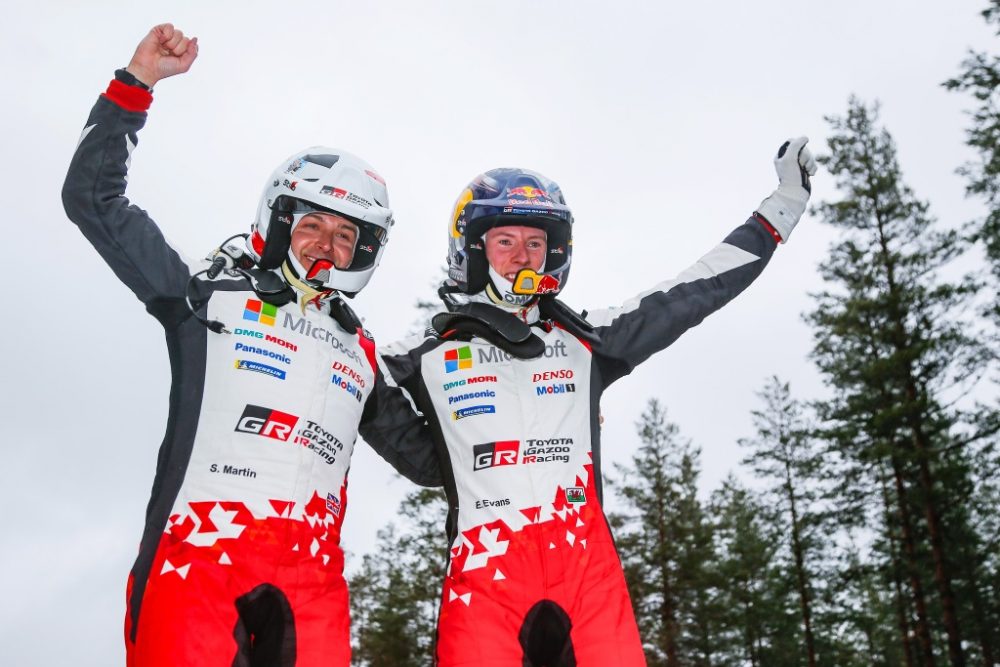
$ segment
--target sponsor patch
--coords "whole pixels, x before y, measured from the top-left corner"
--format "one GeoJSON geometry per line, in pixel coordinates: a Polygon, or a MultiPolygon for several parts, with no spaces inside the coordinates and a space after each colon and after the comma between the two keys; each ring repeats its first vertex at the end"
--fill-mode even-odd
{"type": "Polygon", "coordinates": [[[526,439],[521,462],[525,464],[532,464],[554,462],[568,463],[573,442],[573,438],[547,438],[545,439],[526,439]]]}
{"type": "MultiPolygon", "coordinates": [[[[478,362],[482,364],[510,362],[512,356],[508,353],[494,346],[490,346],[485,348],[481,347],[477,348],[478,352],[478,362]]],[[[550,344],[546,344],[543,355],[545,358],[568,357],[565,341],[557,340],[550,344]]]]}
{"type": "Polygon", "coordinates": [[[298,318],[285,311],[282,326],[296,333],[321,341],[327,342],[340,352],[360,365],[363,365],[363,361],[357,352],[348,348],[332,331],[314,325],[305,318],[298,318]]]}
{"type": "Polygon", "coordinates": [[[473,471],[499,466],[516,464],[518,460],[519,441],[500,441],[473,445],[473,471]]]}
{"type": "Polygon", "coordinates": [[[473,363],[470,345],[458,348],[444,351],[444,356],[445,372],[450,373],[462,370],[472,369],[473,363]]]}
{"type": "Polygon", "coordinates": [[[343,444],[333,433],[326,430],[319,424],[310,420],[306,420],[306,425],[298,430],[292,442],[312,451],[330,465],[334,464],[338,454],[346,449],[343,444]]]}
{"type": "Polygon", "coordinates": [[[488,398],[494,398],[496,394],[494,390],[484,390],[481,391],[459,394],[448,398],[449,405],[475,399],[488,398]]]}
{"type": "Polygon", "coordinates": [[[359,387],[355,383],[343,376],[333,373],[331,381],[333,385],[339,387],[355,398],[358,402],[362,402],[362,393],[359,387]]]}
{"type": "Polygon", "coordinates": [[[574,376],[574,371],[571,369],[559,369],[559,370],[536,373],[532,374],[532,383],[565,379],[572,379],[574,376]]]}
{"type": "Polygon", "coordinates": [[[545,396],[557,394],[572,393],[576,391],[575,384],[573,383],[557,383],[559,384],[545,385],[539,385],[535,387],[536,391],[536,396],[545,396]]]}
{"type": "Polygon", "coordinates": [[[446,391],[456,388],[474,384],[493,383],[497,383],[497,376],[493,375],[482,375],[449,382],[442,385],[443,390],[446,391]]]}
{"type": "Polygon", "coordinates": [[[247,404],[234,431],[262,436],[282,441],[288,440],[299,417],[265,407],[247,404]]]}
{"type": "Polygon", "coordinates": [[[244,344],[240,342],[236,342],[234,347],[235,351],[249,353],[258,355],[286,364],[291,364],[291,358],[284,354],[279,353],[263,348],[244,344]]]}
{"type": "Polygon", "coordinates": [[[286,371],[254,361],[237,359],[235,362],[235,368],[242,370],[247,370],[256,372],[283,380],[286,378],[286,371]]]}
{"type": "Polygon", "coordinates": [[[246,303],[243,319],[249,321],[256,322],[268,326],[274,326],[277,312],[277,307],[272,304],[267,304],[255,299],[248,299],[246,303]]]}
{"type": "Polygon", "coordinates": [[[494,405],[479,405],[460,409],[453,412],[452,415],[453,420],[459,420],[468,417],[485,414],[494,414],[496,410],[494,405]]]}
{"type": "Polygon", "coordinates": [[[343,189],[331,186],[323,186],[319,193],[347,201],[366,209],[371,207],[372,203],[368,200],[352,192],[347,191],[343,189]]]}

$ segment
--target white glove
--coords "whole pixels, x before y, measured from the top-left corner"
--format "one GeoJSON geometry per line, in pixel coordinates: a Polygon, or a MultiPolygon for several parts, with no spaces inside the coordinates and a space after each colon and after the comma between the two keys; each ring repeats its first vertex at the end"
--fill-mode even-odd
{"type": "Polygon", "coordinates": [[[756,211],[780,234],[783,243],[787,241],[793,229],[805,211],[811,192],[810,176],[817,172],[817,164],[812,154],[806,147],[808,137],[799,137],[784,142],[779,149],[774,162],[779,181],[778,188],[760,204],[756,211]]]}

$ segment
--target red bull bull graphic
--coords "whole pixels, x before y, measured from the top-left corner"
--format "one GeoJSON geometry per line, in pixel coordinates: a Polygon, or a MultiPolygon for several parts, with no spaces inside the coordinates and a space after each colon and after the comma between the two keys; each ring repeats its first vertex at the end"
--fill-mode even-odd
{"type": "Polygon", "coordinates": [[[544,190],[530,186],[520,186],[509,189],[507,194],[510,199],[519,199],[532,201],[535,200],[546,200],[551,202],[551,198],[544,190]]]}
{"type": "Polygon", "coordinates": [[[560,285],[559,281],[553,276],[549,275],[543,275],[536,286],[535,293],[540,294],[556,293],[559,291],[560,285]]]}
{"type": "Polygon", "coordinates": [[[554,204],[551,198],[545,190],[531,186],[520,186],[511,188],[507,192],[508,204],[514,205],[538,207],[552,208],[554,204]]]}
{"type": "Polygon", "coordinates": [[[540,274],[530,269],[522,269],[517,275],[513,283],[512,290],[515,294],[526,295],[558,293],[560,286],[560,281],[554,276],[546,274],[540,274]]]}

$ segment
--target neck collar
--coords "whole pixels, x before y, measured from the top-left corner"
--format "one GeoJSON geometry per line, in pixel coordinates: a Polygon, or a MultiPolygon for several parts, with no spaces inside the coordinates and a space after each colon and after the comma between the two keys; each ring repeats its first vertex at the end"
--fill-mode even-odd
{"type": "Polygon", "coordinates": [[[325,303],[332,297],[335,292],[334,290],[318,290],[299,279],[293,267],[290,266],[288,261],[284,261],[281,266],[281,272],[284,279],[288,284],[296,293],[301,310],[304,314],[307,306],[310,304],[314,305],[318,310],[322,310],[325,303]]]}

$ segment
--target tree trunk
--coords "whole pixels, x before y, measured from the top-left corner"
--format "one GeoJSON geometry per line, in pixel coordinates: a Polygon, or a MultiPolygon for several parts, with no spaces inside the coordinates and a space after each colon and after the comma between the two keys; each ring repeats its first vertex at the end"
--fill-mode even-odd
{"type": "MultiPolygon", "coordinates": [[[[907,361],[904,366],[903,380],[906,399],[910,407],[908,422],[911,442],[917,457],[920,484],[923,495],[924,512],[931,544],[932,557],[934,564],[934,578],[941,601],[943,622],[947,636],[949,657],[953,667],[964,667],[965,663],[961,643],[954,596],[945,556],[939,514],[934,502],[934,482],[929,463],[932,448],[925,432],[919,406],[920,395],[911,362],[907,361]]],[[[912,346],[908,338],[904,313],[900,312],[899,301],[899,290],[896,283],[893,257],[889,250],[884,225],[884,215],[875,199],[874,203],[880,243],[886,274],[892,329],[893,346],[898,353],[912,352],[912,346]]]]}
{"type": "Polygon", "coordinates": [[[927,617],[926,602],[918,567],[913,531],[902,467],[898,455],[893,454],[891,458],[895,483],[904,550],[906,555],[911,589],[917,620],[916,625],[917,635],[922,663],[926,667],[933,667],[935,663],[930,632],[927,617]]]}
{"type": "Polygon", "coordinates": [[[744,615],[745,619],[744,638],[746,646],[747,656],[750,661],[752,667],[759,667],[759,659],[755,647],[753,616],[751,612],[750,604],[750,600],[744,600],[744,615]]]}
{"type": "Polygon", "coordinates": [[[804,562],[804,548],[801,542],[800,528],[797,513],[790,469],[786,461],[785,467],[786,479],[785,488],[790,507],[792,547],[795,563],[800,604],[803,621],[807,652],[808,667],[816,667],[815,649],[811,623],[811,609],[808,584],[804,562]]]}
{"type": "Polygon", "coordinates": [[[890,495],[886,483],[885,474],[880,464],[880,479],[883,499],[886,530],[886,535],[888,539],[893,583],[896,601],[897,625],[899,631],[905,664],[905,667],[913,667],[913,657],[909,608],[903,590],[903,584],[902,565],[898,549],[896,532],[893,527],[890,495]]]}
{"type": "MultiPolygon", "coordinates": [[[[920,428],[918,417],[912,431],[912,441],[917,451],[919,464],[919,476],[924,498],[924,509],[931,545],[934,564],[934,577],[941,600],[943,621],[947,637],[949,658],[953,667],[964,667],[965,660],[961,642],[954,595],[945,553],[939,515],[934,500],[934,483],[929,464],[929,448],[926,437],[920,428]]],[[[916,400],[915,389],[912,385],[907,388],[915,393],[912,400],[916,400]]],[[[970,585],[975,586],[976,582],[971,580],[970,585]]]]}
{"type": "Polygon", "coordinates": [[[678,630],[676,618],[676,605],[673,599],[668,578],[669,574],[664,567],[663,575],[664,579],[662,587],[663,598],[660,607],[661,622],[663,629],[663,643],[662,648],[666,655],[666,667],[680,667],[677,651],[677,638],[678,630]]]}

